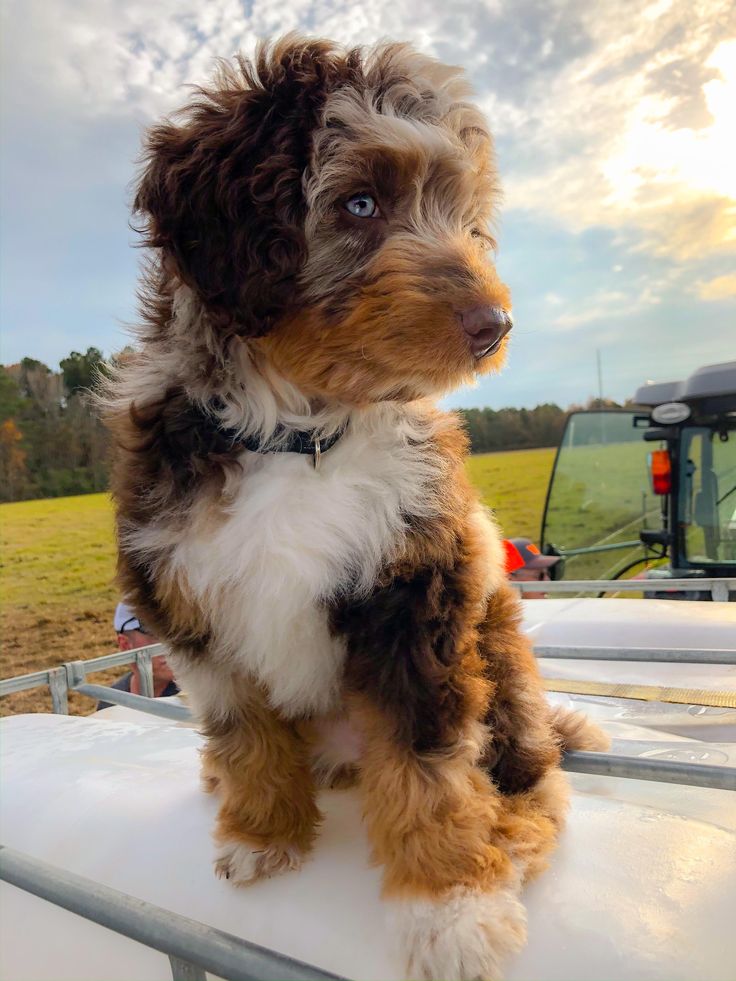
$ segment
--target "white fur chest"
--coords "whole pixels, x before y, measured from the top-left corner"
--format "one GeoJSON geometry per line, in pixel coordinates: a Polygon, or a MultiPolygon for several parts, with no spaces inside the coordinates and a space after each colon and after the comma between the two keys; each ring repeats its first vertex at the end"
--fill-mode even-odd
{"type": "Polygon", "coordinates": [[[369,591],[380,569],[401,544],[407,516],[432,514],[436,505],[436,477],[441,464],[427,439],[427,422],[386,408],[353,419],[347,432],[314,469],[311,457],[288,453],[243,454],[243,472],[232,489],[224,517],[213,532],[192,528],[175,549],[174,564],[184,568],[189,584],[212,617],[215,644],[210,656],[246,672],[267,687],[272,703],[291,715],[332,710],[339,698],[344,651],[341,640],[329,632],[327,601],[341,594],[360,594],[369,591]]]}

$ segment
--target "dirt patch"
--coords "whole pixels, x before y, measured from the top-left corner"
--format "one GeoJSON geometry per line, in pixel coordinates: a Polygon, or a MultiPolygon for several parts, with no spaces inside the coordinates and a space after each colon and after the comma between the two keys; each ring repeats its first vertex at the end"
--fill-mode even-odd
{"type": "MultiPolygon", "coordinates": [[[[96,611],[87,605],[77,610],[60,607],[56,610],[47,609],[42,615],[27,609],[3,609],[0,624],[2,639],[1,675],[6,678],[54,667],[72,660],[84,660],[111,653],[116,649],[115,636],[112,626],[113,597],[101,602],[96,611]]],[[[51,699],[47,686],[14,694],[0,699],[0,716],[30,712],[51,712],[51,699]]],[[[86,696],[69,693],[70,714],[85,715],[94,711],[95,703],[86,696]]],[[[90,679],[95,683],[110,684],[127,671],[122,667],[96,673],[90,679]]]]}

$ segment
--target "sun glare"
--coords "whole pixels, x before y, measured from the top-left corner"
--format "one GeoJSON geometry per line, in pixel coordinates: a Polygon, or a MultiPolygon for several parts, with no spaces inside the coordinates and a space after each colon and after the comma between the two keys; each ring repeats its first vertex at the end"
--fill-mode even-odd
{"type": "Polygon", "coordinates": [[[712,80],[704,85],[706,102],[714,121],[708,133],[707,159],[703,159],[703,173],[712,189],[736,200],[736,40],[720,43],[707,63],[719,71],[721,78],[712,80]]]}
{"type": "Polygon", "coordinates": [[[718,71],[718,76],[703,85],[703,96],[712,120],[700,130],[687,127],[673,128],[666,120],[674,102],[661,96],[640,98],[629,117],[628,125],[617,150],[603,167],[611,189],[609,203],[625,207],[660,206],[665,200],[696,198],[704,194],[722,196],[736,201],[736,100],[736,41],[729,40],[718,45],[705,65],[718,71]]]}

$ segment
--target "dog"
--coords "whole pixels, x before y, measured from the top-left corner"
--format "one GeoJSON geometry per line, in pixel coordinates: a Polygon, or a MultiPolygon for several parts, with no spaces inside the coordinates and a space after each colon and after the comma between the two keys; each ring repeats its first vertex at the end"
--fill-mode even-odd
{"type": "Polygon", "coordinates": [[[510,293],[494,269],[492,227],[499,189],[489,125],[471,101],[463,73],[399,43],[349,51],[331,42],[293,35],[260,46],[254,59],[221,64],[215,78],[177,116],[150,129],[134,205],[152,257],[144,273],[139,349],[111,374],[103,400],[116,451],[112,477],[119,544],[119,585],[141,620],[169,645],[171,662],[204,733],[203,782],[218,796],[216,872],[238,886],[299,866],[314,845],[320,819],[317,786],[358,783],[374,859],[383,866],[383,893],[403,942],[410,978],[497,979],[505,959],[525,942],[525,914],[518,895],[523,881],[543,868],[564,820],[568,797],[560,765],[562,745],[592,747],[597,737],[585,720],[550,712],[533,655],[520,627],[520,604],[506,583],[499,531],[464,474],[468,442],[457,417],[436,408],[436,398],[503,365],[512,322],[510,293]]]}

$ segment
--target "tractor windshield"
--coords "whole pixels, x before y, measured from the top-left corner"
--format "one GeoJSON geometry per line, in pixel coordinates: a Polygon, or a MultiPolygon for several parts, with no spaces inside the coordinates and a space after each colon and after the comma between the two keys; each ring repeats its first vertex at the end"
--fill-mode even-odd
{"type": "Polygon", "coordinates": [[[574,413],[569,417],[557,456],[549,487],[541,537],[543,548],[551,547],[565,556],[564,579],[608,579],[616,577],[630,564],[644,557],[645,553],[638,534],[642,529],[660,529],[662,525],[661,501],[652,493],[647,464],[648,454],[659,445],[645,442],[636,422],[642,413],[618,411],[574,413]]]}
{"type": "Polygon", "coordinates": [[[736,423],[720,423],[718,428],[694,427],[684,430],[680,461],[681,470],[680,481],[682,492],[680,498],[679,519],[683,534],[683,546],[686,562],[700,567],[711,565],[736,564],[736,423]]]}

